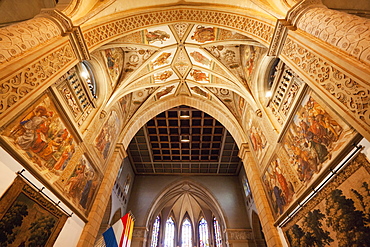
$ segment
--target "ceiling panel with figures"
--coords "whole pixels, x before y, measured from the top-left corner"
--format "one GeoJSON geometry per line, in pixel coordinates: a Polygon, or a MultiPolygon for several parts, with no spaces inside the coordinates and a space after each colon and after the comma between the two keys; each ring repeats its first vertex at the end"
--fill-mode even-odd
{"type": "MultiPolygon", "coordinates": [[[[126,123],[144,103],[151,104],[162,99],[179,95],[185,95],[202,99],[216,101],[229,111],[242,126],[243,110],[253,86],[256,64],[263,56],[267,49],[255,41],[244,35],[228,30],[216,27],[181,22],[175,24],[159,26],[135,32],[111,42],[102,52],[107,66],[107,71],[116,87],[115,94],[123,109],[126,123]],[[122,71],[118,77],[117,70],[122,71]],[[120,53],[123,58],[117,58],[120,53]]],[[[175,108],[162,113],[148,122],[134,137],[128,149],[129,156],[137,174],[224,174],[235,175],[240,169],[240,161],[237,155],[238,149],[232,137],[223,126],[219,126],[219,122],[203,112],[182,105],[194,114],[194,119],[189,120],[193,125],[195,133],[199,129],[199,133],[192,137],[195,143],[185,144],[180,142],[180,135],[171,131],[176,128],[181,129],[180,125],[170,125],[176,123],[184,123],[179,118],[180,108],[175,108]],[[216,155],[216,148],[217,144],[221,148],[216,155]],[[207,120],[213,122],[211,126],[206,125],[207,120]],[[204,143],[196,141],[199,140],[209,140],[204,143]],[[164,122],[168,127],[161,126],[164,122]],[[202,123],[196,127],[197,122],[202,123]],[[162,133],[165,128],[167,133],[162,133]],[[185,146],[189,145],[190,149],[185,146]]]]}

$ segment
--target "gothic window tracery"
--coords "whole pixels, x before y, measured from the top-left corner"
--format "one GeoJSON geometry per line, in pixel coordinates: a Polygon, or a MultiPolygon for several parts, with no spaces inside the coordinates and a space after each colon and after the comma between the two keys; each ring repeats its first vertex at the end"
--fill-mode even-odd
{"type": "Polygon", "coordinates": [[[200,221],[198,226],[199,232],[199,246],[202,247],[208,247],[209,245],[209,233],[207,221],[206,221],[203,216],[200,221]]]}
{"type": "Polygon", "coordinates": [[[161,220],[160,222],[160,216],[157,216],[154,222],[152,232],[152,236],[151,243],[150,247],[157,247],[159,243],[160,224],[161,220]]]}
{"type": "Polygon", "coordinates": [[[165,232],[165,236],[164,247],[174,247],[175,237],[175,223],[172,217],[169,217],[166,222],[165,232]]]}
{"type": "Polygon", "coordinates": [[[192,226],[190,221],[189,218],[185,218],[185,219],[182,224],[181,234],[181,238],[182,242],[181,247],[191,247],[192,245],[192,226]]]}

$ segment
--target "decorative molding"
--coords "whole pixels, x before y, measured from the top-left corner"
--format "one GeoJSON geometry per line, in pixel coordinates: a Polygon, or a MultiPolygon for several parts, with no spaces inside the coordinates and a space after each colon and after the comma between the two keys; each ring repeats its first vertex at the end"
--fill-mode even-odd
{"type": "Polygon", "coordinates": [[[262,110],[261,109],[257,109],[255,112],[257,117],[262,118],[263,114],[262,115],[262,110]]]}
{"type": "Polygon", "coordinates": [[[322,4],[322,0],[302,0],[290,9],[287,13],[286,21],[287,21],[292,24],[290,25],[296,26],[298,21],[305,12],[312,8],[318,7],[322,8],[326,8],[326,6],[322,4]]]}
{"type": "Polygon", "coordinates": [[[275,58],[279,55],[284,44],[287,36],[288,29],[293,29],[293,27],[288,21],[279,19],[278,18],[275,28],[274,32],[273,37],[268,50],[267,55],[275,58]]]}
{"type": "Polygon", "coordinates": [[[64,14],[60,11],[56,9],[52,8],[47,8],[49,9],[42,9],[40,14],[38,16],[50,19],[51,20],[56,23],[61,30],[62,31],[62,35],[64,35],[68,33],[73,29],[73,25],[71,19],[64,14]]]}
{"type": "Polygon", "coordinates": [[[300,29],[329,44],[337,48],[367,65],[370,65],[370,20],[342,12],[324,8],[314,8],[306,11],[301,17],[297,26],[300,29]]]}
{"type": "Polygon", "coordinates": [[[11,25],[0,29],[0,65],[9,62],[13,59],[23,54],[33,48],[39,46],[47,41],[52,39],[61,34],[61,33],[58,27],[54,22],[47,18],[39,17],[26,21],[11,25]]]}
{"type": "Polygon", "coordinates": [[[73,46],[75,53],[76,53],[79,60],[88,60],[90,59],[90,55],[82,34],[80,27],[74,26],[71,19],[70,18],[60,11],[56,9],[44,9],[40,12],[42,13],[38,16],[41,16],[45,18],[48,18],[53,21],[58,25],[62,32],[62,35],[69,35],[69,37],[73,46]]]}
{"type": "Polygon", "coordinates": [[[254,239],[253,235],[252,230],[242,229],[227,229],[228,240],[231,241],[237,241],[244,240],[244,241],[248,240],[252,240],[254,239]]]}
{"type": "Polygon", "coordinates": [[[242,143],[239,148],[239,151],[238,156],[241,158],[242,162],[245,158],[248,152],[250,155],[250,148],[248,143],[242,143]]]}
{"type": "Polygon", "coordinates": [[[188,22],[207,23],[223,27],[230,28],[247,35],[266,45],[267,45],[271,42],[273,31],[273,27],[269,23],[245,16],[236,14],[211,10],[183,8],[179,9],[173,9],[158,11],[153,11],[125,17],[121,19],[95,26],[83,32],[88,47],[91,50],[118,38],[123,35],[139,29],[156,25],[166,24],[179,21],[188,22]]]}
{"type": "Polygon", "coordinates": [[[30,64],[11,77],[4,80],[0,87],[0,114],[2,114],[18,102],[35,89],[45,84],[45,82],[50,80],[57,72],[63,69],[76,58],[69,42],[58,49],[45,55],[35,62],[30,64]]]}
{"type": "Polygon", "coordinates": [[[290,38],[288,38],[283,48],[282,53],[293,65],[301,70],[314,84],[328,95],[330,95],[345,112],[348,112],[362,128],[368,132],[370,125],[370,107],[369,103],[370,97],[370,87],[363,82],[355,78],[347,72],[337,67],[330,60],[325,60],[307,48],[296,42],[290,38]]]}

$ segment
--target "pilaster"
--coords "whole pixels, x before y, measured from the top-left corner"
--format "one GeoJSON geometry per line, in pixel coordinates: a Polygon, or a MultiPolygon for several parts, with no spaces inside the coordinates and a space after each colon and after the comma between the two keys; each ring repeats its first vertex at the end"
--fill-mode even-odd
{"type": "Polygon", "coordinates": [[[93,246],[98,233],[101,222],[104,216],[105,210],[108,204],[116,178],[118,172],[123,160],[127,155],[123,145],[120,143],[118,143],[115,148],[114,152],[106,170],[100,187],[97,195],[88,217],[88,221],[85,226],[81,235],[79,242],[77,246],[86,247],[93,246]]]}
{"type": "Polygon", "coordinates": [[[240,148],[239,155],[243,162],[248,179],[250,183],[251,189],[255,203],[261,223],[262,228],[265,236],[266,242],[269,247],[278,247],[282,246],[278,233],[277,229],[274,225],[274,219],[269,202],[268,202],[266,193],[263,187],[261,177],[256,164],[249,148],[248,143],[243,143],[240,148]]]}

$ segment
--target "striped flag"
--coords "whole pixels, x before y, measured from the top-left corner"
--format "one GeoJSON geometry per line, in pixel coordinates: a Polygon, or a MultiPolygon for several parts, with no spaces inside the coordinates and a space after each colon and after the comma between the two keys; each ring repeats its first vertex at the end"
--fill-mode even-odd
{"type": "Polygon", "coordinates": [[[134,223],[133,217],[129,213],[124,216],[111,227],[108,230],[103,233],[103,237],[106,245],[106,247],[129,247],[131,243],[131,240],[134,223]]]}

